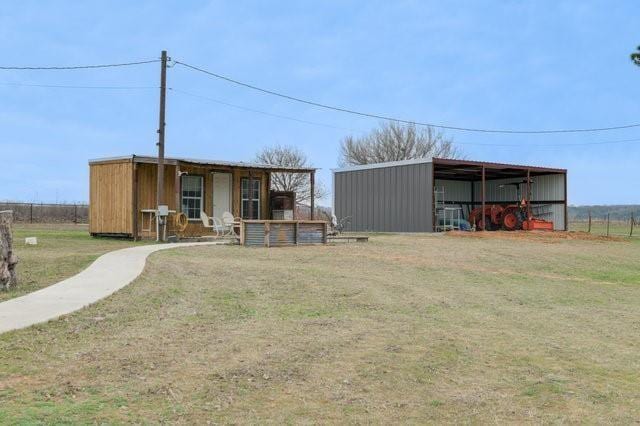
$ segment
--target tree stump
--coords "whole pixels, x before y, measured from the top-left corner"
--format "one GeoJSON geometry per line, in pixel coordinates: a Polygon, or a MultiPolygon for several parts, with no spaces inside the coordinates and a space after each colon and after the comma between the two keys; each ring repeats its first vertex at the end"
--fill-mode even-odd
{"type": "Polygon", "coordinates": [[[13,251],[12,227],[13,215],[13,211],[0,211],[0,290],[6,290],[17,284],[16,270],[15,270],[18,259],[17,258],[13,251]]]}

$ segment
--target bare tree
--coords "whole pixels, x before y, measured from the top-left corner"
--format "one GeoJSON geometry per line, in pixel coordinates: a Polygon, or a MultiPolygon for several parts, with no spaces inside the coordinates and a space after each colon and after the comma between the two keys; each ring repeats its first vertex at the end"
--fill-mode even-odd
{"type": "MultiPolygon", "coordinates": [[[[284,167],[299,168],[311,167],[305,154],[295,147],[289,146],[275,145],[277,146],[263,148],[256,156],[256,162],[263,164],[276,165],[284,167]]],[[[279,191],[294,191],[296,194],[296,201],[299,203],[305,203],[310,201],[310,186],[309,175],[305,173],[283,173],[279,172],[271,174],[271,189],[279,191]]],[[[326,189],[322,183],[316,180],[315,185],[315,199],[319,199],[324,198],[327,194],[326,189]]]]}
{"type": "Polygon", "coordinates": [[[462,153],[453,144],[453,140],[447,137],[441,132],[429,127],[418,127],[414,124],[404,124],[396,122],[386,122],[381,124],[379,128],[373,130],[367,135],[360,137],[348,136],[341,142],[340,165],[359,165],[411,159],[436,157],[445,158],[462,158],[462,153]]]}

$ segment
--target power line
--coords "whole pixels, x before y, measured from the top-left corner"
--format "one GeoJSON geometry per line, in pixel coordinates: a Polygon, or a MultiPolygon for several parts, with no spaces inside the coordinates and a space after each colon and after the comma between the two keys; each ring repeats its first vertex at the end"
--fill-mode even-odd
{"type": "MultiPolygon", "coordinates": [[[[231,103],[218,99],[185,91],[174,87],[169,87],[168,90],[176,93],[212,102],[229,107],[245,111],[301,123],[334,129],[355,132],[361,132],[361,130],[338,126],[326,123],[302,119],[294,117],[265,111],[231,103]]],[[[515,148],[528,147],[538,148],[543,147],[563,147],[616,144],[621,144],[635,142],[640,142],[640,138],[625,139],[604,141],[569,143],[527,144],[486,143],[476,142],[463,142],[455,140],[451,141],[455,145],[497,147],[511,147],[515,148]]],[[[74,89],[136,90],[158,89],[158,86],[82,86],[70,85],[36,84],[20,83],[0,82],[0,85],[7,86],[49,88],[74,89]]]]}
{"type": "Polygon", "coordinates": [[[531,148],[548,147],[569,147],[580,146],[599,145],[620,144],[634,142],[640,142],[640,138],[632,138],[630,139],[625,139],[605,141],[588,142],[566,143],[535,144],[508,144],[486,143],[460,142],[453,140],[452,143],[455,144],[478,146],[505,147],[531,148]]]}
{"type": "Polygon", "coordinates": [[[225,76],[179,61],[174,61],[174,63],[185,67],[234,84],[267,94],[283,98],[292,101],[330,110],[356,115],[384,120],[430,127],[442,129],[468,132],[489,133],[520,134],[540,134],[600,132],[633,128],[640,127],[640,123],[635,123],[626,125],[594,128],[564,129],[536,130],[489,129],[465,127],[422,122],[360,111],[320,103],[296,97],[260,87],[225,76]]]}
{"type": "Polygon", "coordinates": [[[330,124],[306,120],[284,115],[277,114],[229,103],[225,101],[187,92],[170,86],[170,91],[197,98],[209,101],[226,106],[249,112],[260,114],[277,118],[284,119],[301,123],[325,127],[335,129],[356,132],[356,130],[343,127],[335,126],[330,124]]]}
{"type": "MultiPolygon", "coordinates": [[[[170,91],[205,100],[241,110],[273,117],[297,122],[347,131],[356,132],[356,130],[324,123],[299,119],[294,117],[272,113],[231,103],[217,99],[184,91],[170,86],[170,91]]],[[[620,144],[634,142],[640,142],[640,138],[626,139],[603,141],[568,143],[527,144],[482,143],[478,142],[460,142],[455,139],[451,142],[455,145],[483,146],[492,147],[512,147],[516,148],[531,147],[535,148],[542,147],[565,147],[580,146],[597,145],[620,144]]]]}
{"type": "MultiPolygon", "coordinates": [[[[640,122],[627,125],[593,128],[534,130],[492,129],[445,125],[411,120],[354,110],[342,107],[333,106],[304,99],[266,89],[225,76],[179,61],[174,61],[174,63],[225,81],[267,94],[293,101],[325,109],[366,117],[409,124],[432,127],[447,130],[484,133],[525,134],[583,133],[592,132],[600,132],[640,127],[640,122]]],[[[106,68],[130,66],[160,62],[160,59],[149,60],[121,63],[68,66],[40,66],[36,67],[14,66],[0,66],[0,70],[70,70],[106,68]]],[[[144,89],[157,87],[125,86],[73,86],[51,85],[6,84],[6,85],[85,89],[144,89]]],[[[346,129],[321,123],[307,121],[285,116],[278,117],[301,122],[346,130],[346,129]]],[[[252,111],[268,115],[278,116],[278,115],[256,110],[252,111]]],[[[229,106],[250,110],[230,103],[229,106]]],[[[217,100],[208,99],[215,102],[225,103],[217,100]]],[[[509,144],[503,144],[500,146],[509,146],[509,144]]],[[[580,143],[584,145],[589,143],[580,143]]]]}
{"type": "Polygon", "coordinates": [[[161,62],[158,58],[153,60],[149,60],[132,62],[123,63],[103,64],[87,65],[67,66],[0,66],[0,70],[67,70],[88,69],[107,68],[129,66],[161,62]]]}
{"type": "Polygon", "coordinates": [[[4,86],[17,87],[25,87],[48,88],[77,89],[85,89],[126,90],[149,89],[157,89],[160,87],[154,86],[89,86],[67,85],[34,84],[22,83],[16,83],[0,82],[0,85],[4,86]]]}

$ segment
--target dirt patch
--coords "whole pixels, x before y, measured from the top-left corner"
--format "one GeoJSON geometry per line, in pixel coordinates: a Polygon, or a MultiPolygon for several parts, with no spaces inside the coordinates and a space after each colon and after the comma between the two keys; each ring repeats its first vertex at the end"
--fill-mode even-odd
{"type": "Polygon", "coordinates": [[[596,235],[585,232],[575,231],[555,231],[551,232],[547,231],[501,231],[479,232],[450,231],[446,233],[447,236],[473,238],[522,240],[526,240],[547,241],[551,242],[561,240],[608,241],[626,242],[627,239],[620,237],[596,235]]]}

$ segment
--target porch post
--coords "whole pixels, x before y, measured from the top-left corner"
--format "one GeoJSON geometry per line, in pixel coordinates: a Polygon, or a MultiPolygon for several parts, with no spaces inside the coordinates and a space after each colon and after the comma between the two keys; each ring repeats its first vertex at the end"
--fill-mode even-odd
{"type": "Polygon", "coordinates": [[[486,166],[482,165],[481,180],[481,200],[482,210],[481,214],[483,226],[483,231],[485,231],[487,226],[485,214],[485,202],[486,192],[485,181],[486,183],[485,174],[485,167],[486,166]]]}
{"type": "Polygon", "coordinates": [[[315,220],[315,170],[313,170],[310,174],[310,218],[311,220],[315,220]]]}
{"type": "Polygon", "coordinates": [[[137,163],[132,159],[132,221],[132,228],[133,240],[136,241],[139,239],[138,230],[139,229],[138,222],[138,172],[137,163]]]}
{"type": "Polygon", "coordinates": [[[564,177],[564,231],[569,231],[568,211],[568,207],[567,202],[568,198],[567,191],[567,173],[565,170],[564,177]]]}
{"type": "MultiPolygon", "coordinates": [[[[181,213],[181,189],[180,166],[178,162],[176,163],[175,176],[174,186],[175,208],[176,214],[181,213]]],[[[204,187],[203,190],[204,192],[204,187]]]]}

